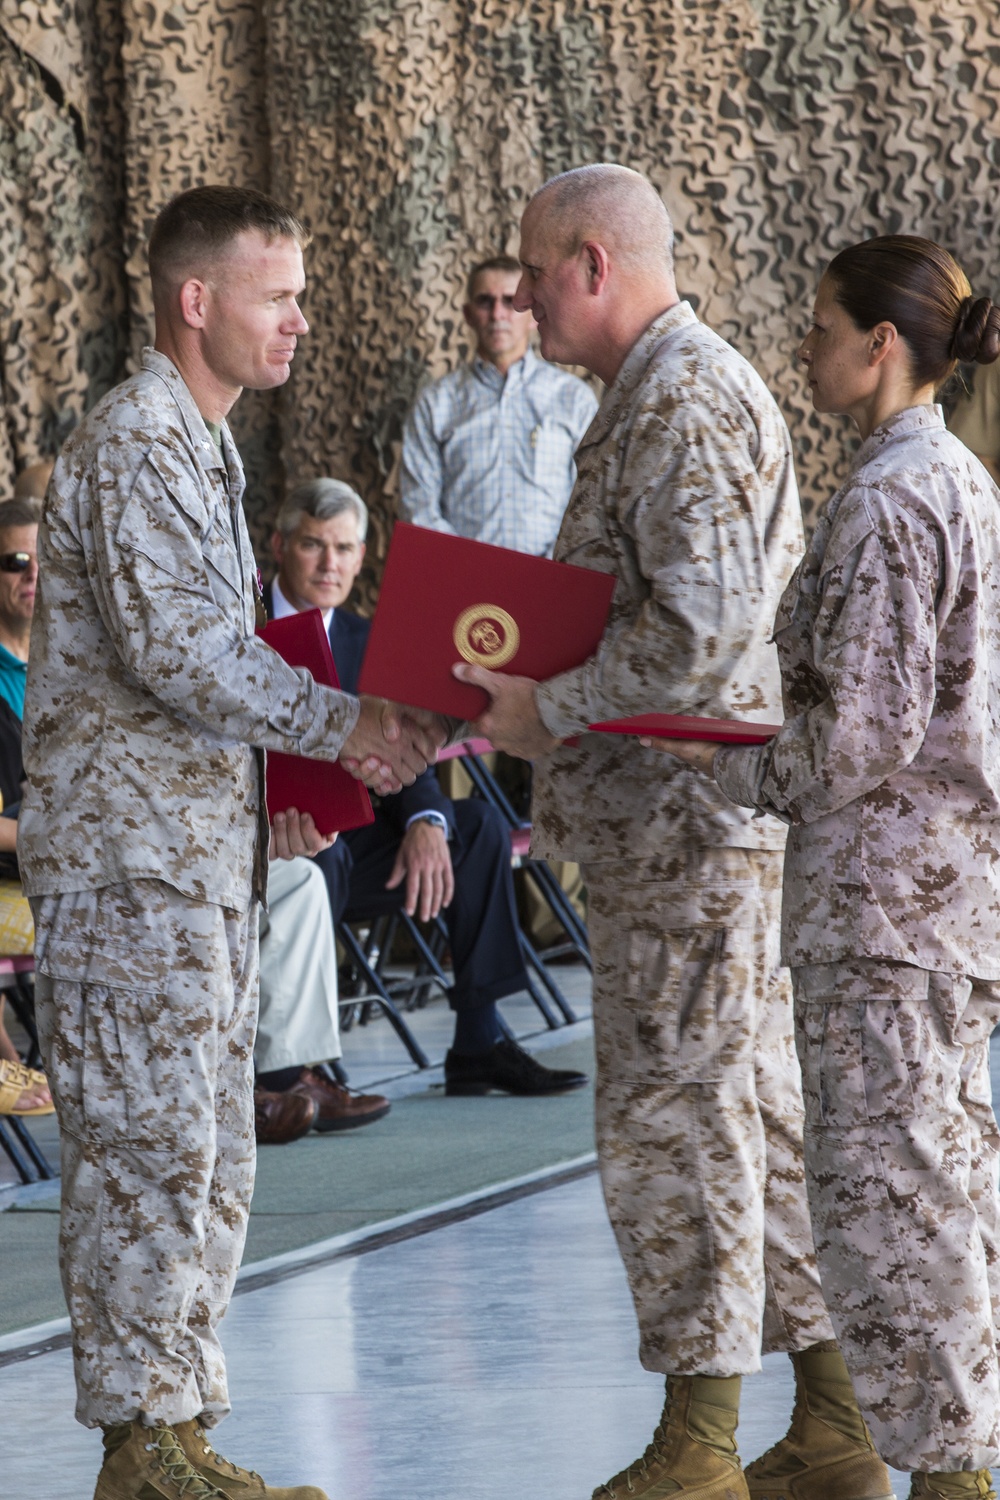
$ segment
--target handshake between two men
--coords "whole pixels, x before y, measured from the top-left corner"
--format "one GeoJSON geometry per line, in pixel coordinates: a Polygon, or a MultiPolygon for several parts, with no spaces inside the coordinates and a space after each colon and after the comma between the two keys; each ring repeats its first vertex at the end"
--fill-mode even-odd
{"type": "MultiPolygon", "coordinates": [[[[401,705],[361,694],[359,717],[341,749],[340,763],[354,776],[380,796],[390,795],[413,783],[437,758],[438,750],[445,744],[449,734],[449,722],[440,715],[426,710],[401,705]]],[[[312,856],[331,846],[337,836],[320,834],[310,814],[277,812],[272,819],[271,859],[287,859],[299,856],[312,856]]]]}
{"type": "Polygon", "coordinates": [[[381,796],[397,792],[405,785],[411,785],[420,774],[436,761],[438,752],[449,736],[449,723],[439,714],[362,695],[358,720],[343,746],[339,761],[355,776],[381,796]]]}
{"type": "MultiPolygon", "coordinates": [[[[436,759],[449,734],[448,721],[438,714],[361,694],[359,716],[341,751],[340,762],[350,773],[379,795],[390,795],[413,783],[436,759]]],[[[289,859],[299,856],[311,857],[334,844],[336,835],[325,835],[319,832],[310,813],[276,812],[271,821],[271,859],[289,859]]]]}

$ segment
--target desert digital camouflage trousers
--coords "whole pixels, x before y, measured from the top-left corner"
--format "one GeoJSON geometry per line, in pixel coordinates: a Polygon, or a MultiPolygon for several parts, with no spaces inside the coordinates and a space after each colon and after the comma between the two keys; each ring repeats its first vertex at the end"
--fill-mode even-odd
{"type": "Polygon", "coordinates": [[[991,1102],[988,1038],[1000,1019],[1000,986],[877,959],[796,967],[793,978],[806,1110],[805,1149],[810,1203],[821,1278],[842,1349],[876,1445],[885,1461],[902,1470],[949,1471],[992,1467],[1000,1461],[997,1319],[1000,1309],[1000,1199],[998,1195],[998,1129],[991,1102]]]}
{"type": "Polygon", "coordinates": [[[777,963],[782,854],[722,847],[691,850],[653,862],[594,862],[584,867],[594,965],[594,1018],[597,1059],[597,1140],[605,1199],[628,1275],[640,1327],[640,1356],[645,1368],[666,1373],[731,1376],[758,1370],[762,1351],[800,1349],[833,1336],[815,1265],[802,1164],[802,1096],[794,1043],[789,976],[777,963]]]}
{"type": "Polygon", "coordinates": [[[160,881],[140,879],[127,885],[31,899],[36,927],[36,998],[42,1049],[62,1132],[61,1274],[72,1325],[78,1420],[91,1427],[137,1418],[175,1423],[200,1415],[210,1426],[229,1411],[225,1364],[216,1329],[230,1299],[244,1244],[255,1162],[252,1090],[252,1052],[257,1002],[257,906],[242,914],[186,897],[160,881]]]}

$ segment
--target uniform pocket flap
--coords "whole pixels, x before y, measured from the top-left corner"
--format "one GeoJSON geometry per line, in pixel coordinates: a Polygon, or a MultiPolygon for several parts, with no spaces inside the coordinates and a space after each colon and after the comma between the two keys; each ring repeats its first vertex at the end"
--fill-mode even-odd
{"type": "Polygon", "coordinates": [[[112,946],[102,946],[60,938],[46,938],[39,933],[35,956],[35,970],[54,979],[66,980],[81,984],[91,983],[116,988],[141,989],[158,991],[166,988],[170,972],[176,961],[176,954],[151,950],[144,945],[143,949],[117,950],[112,946]]]}

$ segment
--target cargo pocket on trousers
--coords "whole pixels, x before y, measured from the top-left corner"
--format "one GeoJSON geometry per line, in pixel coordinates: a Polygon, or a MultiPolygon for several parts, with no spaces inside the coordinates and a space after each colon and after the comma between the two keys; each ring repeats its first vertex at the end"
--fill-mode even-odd
{"type": "Polygon", "coordinates": [[[187,1048],[183,1025],[178,1026],[167,994],[172,958],[165,952],[82,951],[79,945],[54,940],[46,944],[40,967],[53,987],[53,1002],[79,1054],[68,1128],[88,1141],[107,1146],[139,1142],[153,1149],[172,1146],[176,1132],[173,1116],[165,1105],[174,1095],[168,1074],[170,1054],[187,1048]]]}
{"type": "Polygon", "coordinates": [[[913,1056],[913,1039],[907,1035],[912,1012],[897,1013],[896,1004],[886,998],[861,1002],[808,1003],[800,1007],[798,1019],[806,1116],[812,1123],[843,1130],[864,1128],[873,1123],[908,1120],[914,1116],[914,1099],[908,1058],[913,1056]]]}
{"type": "Polygon", "coordinates": [[[726,929],[700,929],[693,931],[667,931],[655,935],[639,929],[627,934],[629,944],[626,995],[632,1025],[635,1077],[652,1081],[673,1081],[681,1084],[718,1082],[723,1074],[722,1041],[727,1026],[724,969],[726,929]]]}

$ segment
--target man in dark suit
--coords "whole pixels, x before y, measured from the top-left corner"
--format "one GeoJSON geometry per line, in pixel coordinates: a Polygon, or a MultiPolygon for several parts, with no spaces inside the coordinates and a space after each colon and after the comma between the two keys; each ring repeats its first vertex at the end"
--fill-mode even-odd
{"type": "MultiPolygon", "coordinates": [[[[397,794],[374,799],[375,823],[341,835],[335,844],[315,857],[326,878],[334,921],[366,918],[401,908],[425,922],[441,913],[447,925],[455,978],[451,1002],[456,1013],[455,1036],[444,1062],[447,1094],[481,1094],[493,1088],[516,1094],[549,1094],[585,1084],[582,1072],[547,1069],[503,1033],[496,1002],[527,987],[519,943],[507,828],[497,811],[479,798],[451,802],[442,792],[431,768],[397,794]]],[[[276,518],[272,547],[279,572],[264,596],[270,617],[317,607],[323,612],[342,689],[355,693],[370,622],[342,609],[362,566],[368,517],[364,502],[348,485],[326,478],[306,482],[292,491],[276,518]]]]}

